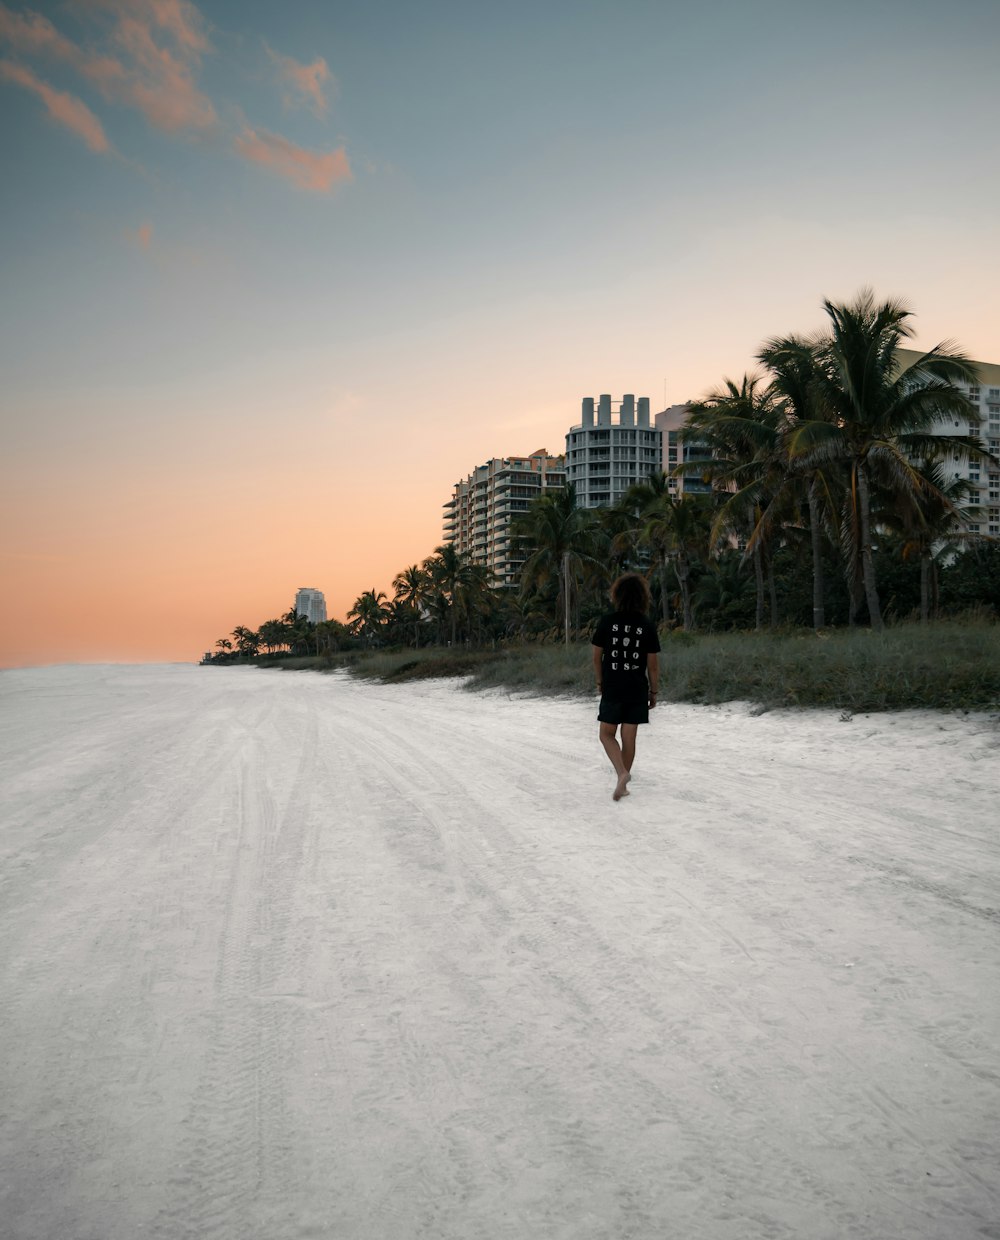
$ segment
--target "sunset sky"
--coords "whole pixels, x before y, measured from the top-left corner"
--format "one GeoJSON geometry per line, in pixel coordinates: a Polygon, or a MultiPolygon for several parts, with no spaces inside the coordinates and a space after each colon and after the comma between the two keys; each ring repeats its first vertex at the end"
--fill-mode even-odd
{"type": "Polygon", "coordinates": [[[442,542],[441,507],[456,480],[489,457],[561,450],[584,395],[649,395],[654,410],[699,394],[748,368],[764,336],[821,327],[823,297],[850,298],[864,285],[913,305],[920,346],[953,337],[975,359],[1000,362],[1000,3],[996,0],[701,0],[335,3],[328,0],[68,0],[42,4],[0,3],[0,411],[3,421],[1,666],[70,661],[195,660],[238,623],[253,627],[291,607],[297,586],[322,588],[337,619],[365,588],[391,589],[391,577],[442,542]]]}

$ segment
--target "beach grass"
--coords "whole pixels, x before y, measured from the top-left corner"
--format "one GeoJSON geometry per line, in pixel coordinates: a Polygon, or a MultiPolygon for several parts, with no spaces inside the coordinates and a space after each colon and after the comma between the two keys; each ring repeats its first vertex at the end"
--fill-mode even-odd
{"type": "MultiPolygon", "coordinates": [[[[985,710],[1000,708],[1000,625],[975,618],[927,625],[901,624],[878,634],[867,629],[833,630],[818,635],[809,630],[713,634],[674,632],[662,637],[660,700],[711,704],[737,700],[753,702],[761,707],[822,707],[855,713],[916,708],[985,710]]],[[[593,696],[590,644],[578,642],[570,644],[526,644],[493,651],[427,649],[374,652],[355,659],[350,665],[351,674],[390,683],[442,677],[463,677],[469,689],[497,688],[542,695],[593,696]]]]}

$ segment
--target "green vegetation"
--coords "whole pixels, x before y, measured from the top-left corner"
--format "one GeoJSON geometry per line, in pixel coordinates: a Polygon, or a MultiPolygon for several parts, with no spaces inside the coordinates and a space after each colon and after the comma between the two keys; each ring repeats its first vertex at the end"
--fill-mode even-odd
{"type": "MultiPolygon", "coordinates": [[[[663,642],[660,702],[718,703],[739,700],[767,707],[819,707],[854,712],[917,708],[990,710],[1000,707],[1000,626],[971,616],[926,628],[916,624],[899,625],[878,633],[871,630],[841,630],[818,635],[806,630],[753,633],[690,634],[675,630],[663,642]]],[[[465,677],[468,689],[500,688],[539,695],[593,696],[593,680],[589,643],[576,641],[566,647],[561,643],[521,645],[500,651],[394,651],[369,654],[349,664],[352,675],[392,683],[439,677],[465,677]]]]}
{"type": "Polygon", "coordinates": [[[823,303],[829,324],[825,334],[771,338],[756,353],[763,371],[724,383],[692,407],[680,436],[683,458],[670,475],[656,471],[607,509],[579,509],[572,487],[539,496],[505,527],[521,571],[518,590],[494,586],[490,569],[448,543],[394,576],[392,598],[374,586],[357,598],[346,619],[314,625],[293,611],[254,630],[239,625],[203,662],[327,666],[347,655],[360,655],[357,673],[399,680],[439,674],[544,691],[580,691],[577,647],[606,608],[609,584],[623,571],[642,572],[648,578],[661,638],[675,657],[665,694],[699,702],[744,697],[763,703],[828,704],[851,710],[901,705],[977,705],[996,701],[989,668],[997,662],[989,621],[1000,615],[1000,538],[983,534],[979,487],[959,476],[959,465],[986,464],[989,487],[996,490],[1000,461],[979,437],[978,414],[958,384],[976,382],[975,366],[953,346],[938,346],[903,366],[899,349],[912,335],[911,312],[898,301],[879,302],[866,290],[850,304],[823,303]],[[980,666],[959,660],[955,649],[974,650],[978,640],[991,652],[980,666]],[[976,610],[983,619],[978,627],[945,623],[976,610]],[[937,634],[918,636],[903,622],[917,619],[937,634]]]}

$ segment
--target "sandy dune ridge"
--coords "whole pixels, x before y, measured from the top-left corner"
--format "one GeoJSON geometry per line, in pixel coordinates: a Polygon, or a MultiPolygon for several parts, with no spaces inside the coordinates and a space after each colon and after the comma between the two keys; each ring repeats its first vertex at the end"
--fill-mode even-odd
{"type": "Polygon", "coordinates": [[[295,1240],[307,1238],[470,1240],[1000,1238],[1000,728],[995,718],[913,713],[840,719],[836,713],[661,706],[641,734],[632,795],[614,805],[612,772],[597,743],[594,703],[466,693],[450,682],[385,688],[334,676],[220,668],[107,666],[8,671],[0,674],[0,1096],[0,1215],[4,1240],[295,1240]]]}

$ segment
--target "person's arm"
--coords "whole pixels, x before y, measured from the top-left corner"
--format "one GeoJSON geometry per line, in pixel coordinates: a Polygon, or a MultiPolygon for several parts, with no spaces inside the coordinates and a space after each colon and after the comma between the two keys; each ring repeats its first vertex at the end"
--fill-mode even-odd
{"type": "Polygon", "coordinates": [[[657,702],[659,678],[659,665],[658,654],[654,652],[647,653],[647,675],[649,691],[649,699],[648,703],[650,708],[655,707],[657,702]]]}
{"type": "Polygon", "coordinates": [[[602,693],[602,666],[603,648],[596,645],[592,645],[592,649],[593,665],[597,693],[602,693]]]}

